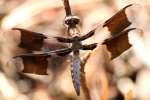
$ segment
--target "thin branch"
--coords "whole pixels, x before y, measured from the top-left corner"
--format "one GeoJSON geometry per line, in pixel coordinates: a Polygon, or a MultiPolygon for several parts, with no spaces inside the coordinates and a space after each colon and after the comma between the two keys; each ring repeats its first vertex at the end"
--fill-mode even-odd
{"type": "Polygon", "coordinates": [[[87,61],[90,56],[90,52],[85,58],[83,58],[81,65],[81,87],[83,91],[84,95],[86,99],[87,100],[91,100],[90,93],[86,83],[86,79],[84,69],[85,69],[85,65],[87,61]]]}
{"type": "Polygon", "coordinates": [[[66,16],[68,16],[72,15],[71,8],[70,7],[69,0],[61,0],[63,1],[66,13],[66,16]]]}

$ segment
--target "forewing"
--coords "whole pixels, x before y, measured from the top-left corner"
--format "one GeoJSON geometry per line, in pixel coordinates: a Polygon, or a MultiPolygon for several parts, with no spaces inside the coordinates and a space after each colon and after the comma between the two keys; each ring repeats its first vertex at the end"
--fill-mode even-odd
{"type": "Polygon", "coordinates": [[[19,47],[26,50],[27,54],[28,52],[39,51],[50,51],[60,49],[67,48],[67,45],[62,43],[58,43],[60,42],[56,39],[52,37],[47,37],[43,34],[34,32],[28,30],[17,28],[12,29],[15,30],[19,30],[20,32],[20,42],[18,42],[18,47],[19,47]]]}
{"type": "Polygon", "coordinates": [[[122,9],[117,13],[109,19],[104,23],[103,27],[107,27],[111,34],[112,35],[118,34],[119,33],[129,26],[130,24],[131,26],[131,23],[128,18],[128,13],[126,12],[127,8],[128,10],[131,5],[132,7],[132,4],[128,5],[122,9]]]}
{"type": "Polygon", "coordinates": [[[79,41],[82,41],[91,37],[95,34],[95,32],[96,28],[92,30],[86,34],[79,38],[79,41]]]}
{"type": "Polygon", "coordinates": [[[40,33],[38,33],[27,30],[19,28],[13,28],[13,30],[19,30],[21,34],[21,39],[19,40],[21,40],[18,46],[21,48],[28,50],[33,50],[37,51],[41,50],[41,49],[43,45],[44,41],[44,39],[48,38],[46,36],[40,33]]]}

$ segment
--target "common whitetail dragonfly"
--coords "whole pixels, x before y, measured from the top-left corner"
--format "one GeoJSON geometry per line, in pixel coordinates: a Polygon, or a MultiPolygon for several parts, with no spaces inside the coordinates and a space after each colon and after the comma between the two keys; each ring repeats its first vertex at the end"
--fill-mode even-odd
{"type": "MultiPolygon", "coordinates": [[[[53,50],[46,51],[42,51],[42,48],[45,42],[45,41],[48,37],[45,35],[41,33],[34,32],[27,30],[19,28],[13,28],[13,30],[19,30],[21,34],[21,41],[18,46],[26,50],[26,53],[21,54],[14,57],[14,58],[18,57],[22,58],[22,59],[24,66],[23,72],[28,73],[32,73],[42,75],[47,75],[47,69],[49,65],[50,67],[49,62],[46,58],[51,58],[55,55],[62,57],[66,57],[64,56],[69,55],[71,56],[71,73],[74,87],[77,94],[78,95],[80,95],[80,67],[81,63],[80,54],[80,50],[92,50],[96,48],[98,43],[88,44],[82,44],[82,40],[83,41],[93,36],[97,28],[95,28],[86,34],[81,36],[80,31],[78,28],[80,21],[79,17],[73,15],[68,0],[63,0],[66,16],[64,22],[65,25],[67,29],[67,36],[65,37],[54,37],[60,44],[49,44],[49,47],[53,50]],[[62,45],[62,44],[66,43],[71,44],[71,46],[62,45]],[[33,51],[41,51],[37,53],[33,53],[33,51]],[[55,49],[52,48],[57,48],[55,49]],[[72,56],[71,54],[72,51],[72,56]]],[[[128,41],[128,32],[135,29],[135,28],[126,29],[127,27],[131,25],[131,23],[128,19],[126,9],[128,9],[133,5],[131,4],[125,7],[109,19],[102,26],[108,28],[108,32],[110,33],[111,37],[106,39],[101,45],[106,45],[107,49],[111,52],[113,56],[111,57],[112,59],[119,55],[131,47],[130,43],[128,41]]],[[[61,62],[60,66],[63,63],[61,62]]],[[[51,62],[53,62],[52,58],[51,62]]]]}

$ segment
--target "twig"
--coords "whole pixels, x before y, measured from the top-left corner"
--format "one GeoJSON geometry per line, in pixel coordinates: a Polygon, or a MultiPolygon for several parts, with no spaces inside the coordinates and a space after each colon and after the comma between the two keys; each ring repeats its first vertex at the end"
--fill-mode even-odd
{"type": "Polygon", "coordinates": [[[84,71],[85,65],[87,61],[90,56],[90,52],[85,58],[83,58],[81,65],[81,87],[83,91],[84,95],[86,99],[87,100],[91,100],[91,99],[88,87],[87,87],[85,73],[84,71]]]}
{"type": "Polygon", "coordinates": [[[69,1],[70,0],[61,0],[63,1],[66,13],[66,16],[72,15],[70,6],[69,1]]]}

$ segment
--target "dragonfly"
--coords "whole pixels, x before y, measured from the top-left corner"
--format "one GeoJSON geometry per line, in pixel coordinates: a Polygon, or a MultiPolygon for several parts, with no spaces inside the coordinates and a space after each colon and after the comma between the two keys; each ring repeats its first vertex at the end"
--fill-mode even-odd
{"type": "MultiPolygon", "coordinates": [[[[57,41],[57,43],[49,43],[48,45],[51,50],[47,51],[43,51],[43,47],[45,43],[45,40],[50,38],[42,33],[35,32],[20,28],[13,28],[13,30],[17,30],[20,31],[21,37],[18,47],[19,47],[25,50],[27,52],[18,55],[13,58],[21,57],[24,65],[23,73],[32,73],[42,75],[47,75],[47,70],[48,66],[54,66],[53,62],[57,62],[53,59],[54,56],[58,56],[59,59],[54,59],[60,60],[57,66],[61,66],[64,61],[66,56],[70,55],[71,65],[71,73],[73,85],[78,96],[80,95],[80,84],[81,86],[80,80],[81,70],[80,72],[81,66],[80,50],[93,50],[97,47],[98,43],[87,44],[83,44],[82,42],[87,39],[93,36],[94,35],[97,28],[95,28],[88,32],[87,34],[83,35],[80,32],[79,26],[80,20],[81,19],[77,16],[73,15],[71,9],[70,5],[69,0],[62,0],[63,2],[66,15],[64,21],[65,26],[67,30],[67,34],[66,37],[59,36],[55,37],[54,37],[57,41]],[[36,53],[32,51],[41,51],[36,53]],[[52,58],[49,60],[47,60],[47,58],[52,58]],[[65,44],[70,44],[68,45],[63,45],[65,44]]],[[[129,20],[128,18],[128,14],[125,9],[129,9],[133,4],[131,4],[126,6],[119,11],[109,19],[103,23],[103,28],[107,27],[106,28],[108,29],[108,33],[112,36],[104,40],[104,42],[100,45],[106,45],[107,49],[111,52],[113,56],[111,57],[112,59],[123,53],[123,52],[131,47],[131,45],[128,40],[128,34],[130,31],[135,29],[136,28],[125,29],[128,27],[132,24],[129,20]]]]}

